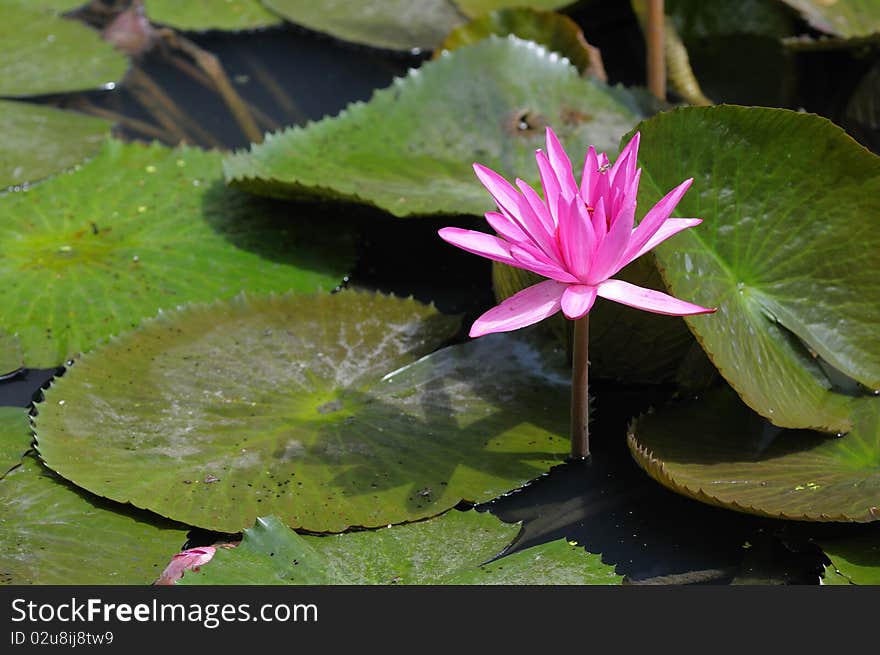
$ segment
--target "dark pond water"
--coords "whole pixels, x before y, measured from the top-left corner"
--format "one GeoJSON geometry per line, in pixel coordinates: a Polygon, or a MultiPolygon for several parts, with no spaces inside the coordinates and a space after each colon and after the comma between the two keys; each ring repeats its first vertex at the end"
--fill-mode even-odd
{"type": "MultiPolygon", "coordinates": [[[[594,380],[593,460],[561,464],[526,487],[482,506],[506,521],[522,521],[524,526],[514,550],[561,537],[576,540],[591,552],[599,553],[632,583],[773,583],[818,584],[825,557],[811,542],[820,527],[759,518],[707,506],[666,491],[635,466],[624,443],[627,424],[638,413],[668,401],[672,390],[660,388],[629,388],[594,380]]],[[[247,35],[207,35],[192,37],[203,47],[219,56],[240,94],[263,114],[263,127],[299,124],[336,113],[351,101],[368,99],[372,92],[423,61],[422,57],[387,53],[351,46],[292,27],[247,35]]],[[[346,283],[434,302],[442,312],[463,313],[465,326],[493,303],[489,262],[445,245],[435,234],[442,225],[476,226],[474,218],[394,219],[374,210],[351,206],[341,210],[356,218],[361,230],[358,262],[346,283]]],[[[249,143],[220,99],[164,55],[155,52],[144,57],[137,66],[198,126],[194,140],[201,145],[244,147],[249,143]]],[[[643,79],[643,42],[627,3],[607,3],[584,24],[588,41],[615,55],[604,60],[612,82],[635,83],[643,79]]],[[[49,100],[67,106],[80,100],[143,122],[156,123],[136,94],[124,85],[115,91],[49,100]]],[[[0,383],[0,404],[26,406],[56,372],[29,370],[0,383]]],[[[822,83],[802,100],[832,111],[834,99],[821,95],[822,83]]],[[[825,64],[807,60],[801,64],[806,75],[822,75],[825,64]]],[[[150,136],[132,126],[119,131],[126,138],[146,139],[150,136]]],[[[212,534],[192,533],[190,545],[212,542],[212,534]]]]}

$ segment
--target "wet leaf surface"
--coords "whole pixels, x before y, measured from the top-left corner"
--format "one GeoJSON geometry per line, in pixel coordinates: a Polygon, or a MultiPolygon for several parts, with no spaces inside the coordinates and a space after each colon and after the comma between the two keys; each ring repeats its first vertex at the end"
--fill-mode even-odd
{"type": "Polygon", "coordinates": [[[678,206],[674,215],[703,218],[703,224],[674,237],[654,250],[667,287],[675,296],[718,309],[716,314],[685,319],[711,359],[747,404],[779,426],[844,432],[850,428],[849,396],[836,389],[817,358],[870,389],[880,389],[880,341],[876,337],[880,304],[871,300],[880,297],[880,231],[874,218],[880,214],[880,160],[824,118],[784,110],[725,106],[678,109],[642,123],[640,207],[649,207],[684,178],[693,177],[695,182],[678,206]],[[706,148],[705,143],[724,143],[722,148],[706,148]]]}
{"type": "Polygon", "coordinates": [[[147,0],[144,4],[146,15],[154,22],[187,31],[201,31],[218,30],[229,31],[252,30],[278,25],[283,21],[276,15],[269,11],[257,0],[189,0],[182,2],[175,0],[147,0]]]}
{"type": "Polygon", "coordinates": [[[47,391],[36,420],[38,449],[50,467],[92,492],[207,529],[236,533],[268,511],[292,526],[315,532],[339,532],[351,526],[374,527],[437,515],[463,500],[484,501],[524,484],[563,458],[568,450],[568,379],[531,346],[503,334],[440,350],[415,362],[456,333],[458,322],[414,301],[347,291],[332,295],[249,298],[167,314],[81,359],[47,391]]]}
{"type": "Polygon", "coordinates": [[[0,189],[35,182],[52,174],[68,169],[99,152],[102,144],[110,134],[110,123],[102,119],[50,107],[0,100],[0,119],[5,129],[3,141],[0,145],[0,189]]]}
{"type": "Polygon", "coordinates": [[[782,0],[787,4],[800,12],[810,25],[823,32],[836,36],[850,38],[868,36],[880,32],[880,7],[875,0],[835,0],[831,2],[824,0],[782,0]]]}
{"type": "Polygon", "coordinates": [[[254,527],[245,530],[242,543],[232,550],[219,549],[210,563],[203,565],[199,573],[187,572],[180,584],[460,584],[617,584],[620,580],[613,567],[602,563],[600,558],[562,539],[492,561],[518,533],[519,525],[504,524],[490,514],[452,510],[442,516],[427,521],[375,530],[324,536],[302,536],[291,530],[275,517],[258,518],[254,527]]]}
{"type": "Polygon", "coordinates": [[[0,584],[23,585],[143,585],[151,583],[161,572],[168,558],[186,539],[186,527],[88,494],[61,479],[43,466],[32,454],[21,459],[22,464],[0,479],[0,527],[4,535],[0,543],[0,584]]]}
{"type": "Polygon", "coordinates": [[[827,566],[823,582],[832,585],[880,585],[880,526],[875,525],[861,530],[854,534],[817,538],[817,542],[831,561],[831,565],[827,566]]]}
{"type": "Polygon", "coordinates": [[[631,429],[628,441],[634,459],[656,480],[676,491],[701,501],[740,511],[777,518],[810,521],[870,522],[880,518],[880,399],[862,399],[853,410],[853,430],[840,438],[804,430],[780,430],[749,410],[730,388],[708,391],[701,398],[639,417],[631,429]]]}
{"type": "Polygon", "coordinates": [[[0,27],[0,70],[4,71],[0,84],[0,96],[21,97],[105,88],[118,82],[127,70],[128,60],[102,39],[96,31],[81,23],[47,13],[34,3],[23,4],[18,0],[0,0],[0,12],[4,16],[0,27]]]}
{"type": "Polygon", "coordinates": [[[14,375],[22,369],[24,364],[23,354],[18,339],[13,335],[6,332],[0,331],[0,380],[14,375]]]}
{"type": "Polygon", "coordinates": [[[11,469],[20,463],[24,454],[30,449],[32,439],[27,410],[17,407],[0,407],[0,480],[11,469]]]}
{"type": "MultiPolygon", "coordinates": [[[[315,229],[321,219],[291,206],[265,202],[223,187],[219,153],[112,142],[105,143],[100,154],[76,170],[24,191],[0,196],[4,223],[0,231],[0,276],[9,281],[0,288],[0,327],[19,337],[27,367],[53,367],[107,338],[131,328],[161,308],[171,308],[189,301],[204,301],[233,296],[243,291],[332,290],[353,264],[352,229],[340,218],[335,229],[315,229]]],[[[327,227],[326,215],[320,225],[327,227]]]]}

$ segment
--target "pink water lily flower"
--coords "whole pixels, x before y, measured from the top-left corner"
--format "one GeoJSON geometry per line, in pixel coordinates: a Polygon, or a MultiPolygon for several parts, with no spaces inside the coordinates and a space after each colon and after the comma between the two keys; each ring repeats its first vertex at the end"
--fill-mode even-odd
{"type": "Polygon", "coordinates": [[[553,131],[546,129],[546,152],[535,151],[544,198],[519,178],[515,187],[495,172],[475,162],[476,175],[495,200],[499,211],[484,214],[498,236],[448,226],[438,232],[444,240],[469,252],[550,278],[516,293],[478,318],[471,328],[470,337],[513,330],[533,324],[561,310],[568,319],[580,319],[589,312],[598,296],[653,313],[682,316],[712,312],[716,310],[689,303],[655,290],[643,288],[612,277],[627,264],[679,232],[702,222],[696,218],[669,218],[672,212],[693,181],[687,178],[648,211],[638,226],[634,227],[637,194],[641,170],[636,167],[640,135],[636,132],[612,166],[605,153],[598,154],[591,145],[586,154],[580,185],[574,178],[571,163],[553,131]]]}

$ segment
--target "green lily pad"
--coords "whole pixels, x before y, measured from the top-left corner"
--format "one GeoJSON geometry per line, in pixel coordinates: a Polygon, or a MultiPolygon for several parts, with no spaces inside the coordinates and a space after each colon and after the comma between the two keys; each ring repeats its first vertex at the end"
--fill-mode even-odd
{"type": "Polygon", "coordinates": [[[640,207],[648,208],[681,180],[693,176],[694,184],[678,205],[675,215],[704,218],[704,223],[675,237],[653,250],[670,293],[702,305],[719,307],[715,315],[685,319],[718,369],[749,406],[779,426],[834,431],[849,430],[848,396],[836,392],[816,357],[870,389],[880,389],[880,342],[875,335],[880,319],[880,283],[880,230],[876,218],[880,213],[880,160],[827,120],[816,116],[778,109],[723,106],[679,109],[662,114],[638,126],[642,133],[640,207]]]}
{"type": "Polygon", "coordinates": [[[430,50],[438,47],[449,32],[477,15],[508,7],[523,7],[551,10],[570,4],[572,0],[455,0],[366,0],[359,2],[348,0],[262,0],[266,7],[292,22],[318,32],[326,33],[343,40],[379,48],[395,50],[430,50]]]}
{"type": "Polygon", "coordinates": [[[269,11],[257,0],[189,0],[182,2],[175,0],[146,0],[144,6],[146,14],[152,21],[186,31],[200,31],[219,30],[230,31],[253,30],[278,25],[282,22],[281,18],[269,11]]]}
{"type": "Polygon", "coordinates": [[[440,56],[439,50],[452,50],[475,43],[486,38],[490,35],[507,36],[512,34],[522,39],[536,42],[566,57],[584,75],[589,75],[603,80],[607,80],[599,50],[588,44],[580,27],[568,16],[548,11],[538,11],[533,9],[509,8],[482,15],[454,30],[446,37],[435,56],[440,56]]]}
{"type": "Polygon", "coordinates": [[[23,456],[31,446],[32,439],[27,410],[20,407],[0,407],[0,479],[11,469],[19,464],[23,456]]]}
{"type": "Polygon", "coordinates": [[[578,0],[454,0],[455,5],[467,16],[474,17],[491,12],[511,8],[522,8],[543,11],[554,11],[574,4],[578,0]]]}
{"type": "Polygon", "coordinates": [[[748,409],[728,387],[708,392],[698,399],[639,418],[630,429],[628,442],[633,458],[656,480],[675,491],[704,502],[744,512],[777,518],[814,521],[866,522],[880,519],[880,398],[863,399],[854,404],[853,429],[845,436],[833,437],[805,430],[783,430],[772,425],[748,409]]]}
{"type": "Polygon", "coordinates": [[[58,365],[112,335],[125,331],[163,307],[171,308],[182,303],[232,297],[242,291],[332,290],[354,261],[353,245],[344,222],[330,230],[317,228],[306,216],[296,217],[298,209],[258,200],[223,186],[219,153],[108,141],[99,155],[73,173],[58,176],[25,192],[10,193],[0,198],[3,223],[0,233],[0,277],[8,282],[0,287],[0,328],[19,336],[28,366],[46,368],[58,365]]]}
{"type": "Polygon", "coordinates": [[[89,0],[11,0],[19,2],[18,4],[50,11],[60,14],[69,12],[79,8],[86,4],[89,0]]]}
{"type": "Polygon", "coordinates": [[[413,50],[432,49],[439,45],[450,30],[464,22],[465,18],[450,0],[366,0],[359,2],[344,0],[263,0],[263,4],[272,11],[292,22],[314,31],[330,34],[339,39],[373,47],[394,50],[413,50]]]}
{"type": "Polygon", "coordinates": [[[4,536],[0,543],[0,584],[23,585],[71,585],[148,584],[158,577],[168,560],[168,553],[179,549],[188,536],[186,527],[84,493],[45,468],[33,455],[27,455],[19,466],[0,479],[0,527],[4,536]]]}
{"type": "Polygon", "coordinates": [[[98,152],[102,143],[110,134],[110,123],[102,119],[46,106],[31,105],[18,102],[0,100],[0,120],[5,128],[5,136],[0,148],[0,189],[33,182],[57,172],[70,168],[98,152]]]}
{"type": "Polygon", "coordinates": [[[473,176],[471,165],[475,160],[502,173],[538,181],[533,151],[544,144],[544,126],[551,125],[573,154],[593,143],[600,150],[616,151],[619,136],[633,125],[640,115],[636,97],[621,88],[612,88],[596,80],[582,78],[570,63],[536,44],[511,37],[494,37],[463,47],[425,64],[387,89],[377,91],[368,103],[354,103],[336,117],[267,136],[265,142],[224,160],[226,179],[233,185],[255,193],[277,196],[324,195],[373,204],[398,216],[417,214],[480,214],[492,208],[491,198],[473,176]]]}
{"type": "Polygon", "coordinates": [[[800,12],[807,21],[818,30],[836,36],[850,38],[869,36],[880,32],[880,5],[874,0],[835,0],[831,3],[827,0],[782,0],[787,4],[800,12]]]}
{"type": "Polygon", "coordinates": [[[18,0],[0,0],[0,15],[4,16],[0,30],[0,70],[4,71],[0,84],[0,96],[17,97],[51,94],[111,87],[122,78],[128,68],[128,59],[114,50],[112,45],[102,40],[100,34],[83,23],[53,15],[29,4],[25,6],[18,0]]]}
{"type": "Polygon", "coordinates": [[[233,549],[219,549],[210,563],[202,566],[198,573],[187,572],[180,584],[246,585],[289,584],[299,585],[368,584],[619,584],[622,578],[614,573],[614,566],[602,563],[601,556],[587,553],[580,547],[561,540],[538,546],[486,563],[505,549],[519,531],[519,524],[504,524],[489,513],[451,510],[439,518],[407,525],[329,536],[302,536],[291,530],[275,517],[258,518],[255,527],[245,530],[241,544],[233,549]]]}
{"type": "Polygon", "coordinates": [[[456,333],[458,322],[414,301],[346,291],[334,295],[247,298],[168,313],[81,359],[47,391],[35,423],[40,454],[52,469],[94,493],[145,508],[188,524],[224,532],[238,532],[266,512],[278,515],[290,526],[316,532],[339,532],[351,526],[374,527],[437,515],[463,500],[486,501],[535,478],[564,457],[567,449],[568,378],[556,375],[532,347],[506,336],[448,348],[412,363],[456,333]]]}
{"type": "Polygon", "coordinates": [[[851,584],[868,585],[880,585],[880,529],[872,525],[870,529],[862,530],[859,534],[847,537],[825,538],[818,539],[818,543],[832,562],[831,566],[827,566],[823,582],[832,585],[847,585],[851,584]]]}
{"type": "Polygon", "coordinates": [[[21,370],[24,366],[24,358],[18,338],[4,331],[0,331],[0,380],[4,379],[13,375],[21,370]]]}
{"type": "Polygon", "coordinates": [[[718,0],[708,3],[703,0],[667,0],[664,11],[673,21],[682,38],[686,40],[697,38],[711,38],[727,35],[753,34],[777,39],[794,31],[792,12],[775,0],[718,0]]]}

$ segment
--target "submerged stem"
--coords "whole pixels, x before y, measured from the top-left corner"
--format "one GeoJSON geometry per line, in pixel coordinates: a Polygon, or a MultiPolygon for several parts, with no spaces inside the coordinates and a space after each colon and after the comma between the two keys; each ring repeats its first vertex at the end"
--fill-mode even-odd
{"type": "Polygon", "coordinates": [[[583,317],[574,321],[573,338],[572,373],[571,418],[571,458],[576,459],[584,459],[590,456],[589,445],[589,431],[588,427],[589,411],[588,388],[588,357],[589,313],[583,317]]]}

